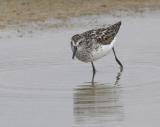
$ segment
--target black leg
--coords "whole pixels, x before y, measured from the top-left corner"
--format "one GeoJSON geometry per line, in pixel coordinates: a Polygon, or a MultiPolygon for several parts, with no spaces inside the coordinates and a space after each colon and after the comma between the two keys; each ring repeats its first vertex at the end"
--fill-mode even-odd
{"type": "Polygon", "coordinates": [[[120,72],[124,71],[123,70],[123,65],[122,64],[117,57],[115,52],[114,47],[112,48],[115,58],[116,62],[120,65],[120,72]]]}
{"type": "Polygon", "coordinates": [[[92,83],[94,86],[94,78],[96,71],[95,67],[93,63],[94,62],[91,62],[93,71],[92,79],[92,83]]]}

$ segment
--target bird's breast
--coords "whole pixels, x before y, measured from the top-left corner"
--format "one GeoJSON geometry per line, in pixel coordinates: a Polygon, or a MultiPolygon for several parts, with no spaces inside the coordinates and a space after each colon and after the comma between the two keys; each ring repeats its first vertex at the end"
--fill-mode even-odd
{"type": "Polygon", "coordinates": [[[112,48],[114,44],[115,40],[116,39],[114,39],[111,44],[106,45],[95,43],[94,44],[84,48],[77,49],[76,57],[80,60],[84,62],[89,62],[94,61],[103,57],[108,54],[108,53],[112,48]]]}
{"type": "Polygon", "coordinates": [[[111,45],[100,45],[102,46],[98,46],[100,47],[92,51],[92,60],[94,61],[101,58],[106,55],[107,55],[110,50],[112,47],[111,45]]]}

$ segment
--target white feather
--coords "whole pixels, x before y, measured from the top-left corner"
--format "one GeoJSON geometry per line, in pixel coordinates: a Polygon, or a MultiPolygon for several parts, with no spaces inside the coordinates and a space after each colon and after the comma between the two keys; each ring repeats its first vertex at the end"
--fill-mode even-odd
{"type": "Polygon", "coordinates": [[[110,43],[112,44],[106,45],[102,45],[102,47],[97,50],[96,51],[92,53],[93,59],[92,57],[92,61],[94,61],[101,58],[106,55],[107,55],[114,45],[114,44],[116,40],[116,38],[114,38],[114,40],[110,43]]]}

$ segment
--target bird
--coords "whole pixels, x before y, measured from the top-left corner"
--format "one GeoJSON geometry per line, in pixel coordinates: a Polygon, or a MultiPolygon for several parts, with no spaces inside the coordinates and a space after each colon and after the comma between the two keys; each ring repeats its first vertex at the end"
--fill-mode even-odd
{"type": "Polygon", "coordinates": [[[120,72],[124,71],[123,70],[123,66],[117,56],[114,48],[114,44],[116,40],[116,36],[119,30],[122,23],[119,21],[114,24],[107,27],[100,28],[89,30],[85,32],[78,34],[76,34],[71,37],[71,48],[73,53],[72,58],[73,60],[75,57],[79,60],[86,63],[91,63],[93,72],[92,79],[92,83],[94,83],[94,78],[96,71],[96,70],[95,66],[93,62],[105,56],[112,50],[116,61],[119,64],[120,68],[120,72]]]}

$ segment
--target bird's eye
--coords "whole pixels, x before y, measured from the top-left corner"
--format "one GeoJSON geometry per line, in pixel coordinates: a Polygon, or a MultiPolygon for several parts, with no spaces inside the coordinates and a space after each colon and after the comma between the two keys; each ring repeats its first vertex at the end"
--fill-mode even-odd
{"type": "Polygon", "coordinates": [[[79,45],[83,44],[82,43],[82,42],[83,41],[79,42],[79,45]]]}

